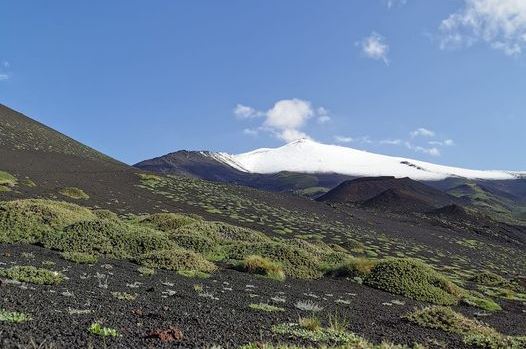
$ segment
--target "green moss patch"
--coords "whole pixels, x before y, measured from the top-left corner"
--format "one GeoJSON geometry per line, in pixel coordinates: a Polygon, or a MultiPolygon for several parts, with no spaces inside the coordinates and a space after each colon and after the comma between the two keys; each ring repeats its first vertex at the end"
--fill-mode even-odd
{"type": "Polygon", "coordinates": [[[0,277],[2,277],[13,280],[41,285],[52,285],[61,283],[65,277],[59,272],[51,271],[46,269],[38,268],[31,266],[16,266],[6,269],[0,269],[0,277]]]}
{"type": "Polygon", "coordinates": [[[74,199],[79,200],[84,200],[89,199],[89,195],[82,190],[82,189],[74,187],[67,187],[60,190],[59,193],[64,196],[74,199]]]}

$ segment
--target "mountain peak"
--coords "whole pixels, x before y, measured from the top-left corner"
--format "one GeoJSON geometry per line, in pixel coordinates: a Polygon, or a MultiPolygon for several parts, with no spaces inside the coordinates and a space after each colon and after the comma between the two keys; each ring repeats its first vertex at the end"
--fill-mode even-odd
{"type": "Polygon", "coordinates": [[[357,177],[367,177],[390,176],[398,178],[406,177],[416,180],[440,180],[450,177],[457,177],[473,179],[508,180],[519,178],[519,173],[504,171],[486,171],[466,169],[441,165],[415,160],[372,153],[338,145],[331,145],[319,143],[309,138],[302,138],[277,148],[262,148],[246,153],[235,155],[221,154],[220,160],[243,171],[253,173],[268,174],[282,172],[317,173],[338,174],[357,177]]]}

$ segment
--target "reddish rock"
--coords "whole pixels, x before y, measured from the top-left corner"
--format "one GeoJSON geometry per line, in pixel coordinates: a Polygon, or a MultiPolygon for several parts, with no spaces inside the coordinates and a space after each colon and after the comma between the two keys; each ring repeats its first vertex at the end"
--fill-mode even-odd
{"type": "Polygon", "coordinates": [[[158,338],[161,342],[166,343],[170,342],[179,341],[183,339],[183,333],[178,327],[174,326],[170,326],[169,328],[165,329],[158,329],[151,332],[146,336],[149,338],[158,338]]]}

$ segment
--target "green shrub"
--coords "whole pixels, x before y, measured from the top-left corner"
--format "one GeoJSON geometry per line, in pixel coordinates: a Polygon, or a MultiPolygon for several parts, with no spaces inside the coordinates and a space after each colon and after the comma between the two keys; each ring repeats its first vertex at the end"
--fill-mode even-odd
{"type": "Polygon", "coordinates": [[[27,179],[22,179],[20,182],[21,185],[31,188],[33,188],[37,186],[35,182],[30,179],[26,178],[27,179]]]}
{"type": "Polygon", "coordinates": [[[143,267],[140,267],[136,270],[143,276],[153,276],[155,273],[155,269],[150,268],[142,266],[143,267]]]}
{"type": "Polygon", "coordinates": [[[14,312],[8,311],[4,309],[0,309],[0,322],[15,323],[13,324],[22,323],[31,320],[31,317],[23,313],[18,312],[14,312]]]}
{"type": "Polygon", "coordinates": [[[298,248],[289,246],[281,242],[269,242],[267,243],[239,243],[228,246],[226,250],[226,255],[231,259],[240,260],[252,255],[258,255],[280,263],[282,266],[286,276],[305,279],[314,278],[319,278],[322,274],[319,259],[305,251],[298,248]]]}
{"type": "Polygon", "coordinates": [[[281,265],[263,257],[255,255],[245,257],[237,266],[237,269],[249,273],[261,275],[277,280],[281,281],[285,279],[285,274],[281,265]]]}
{"type": "Polygon", "coordinates": [[[174,231],[184,226],[200,222],[201,220],[195,217],[190,216],[181,214],[173,213],[155,213],[157,214],[152,214],[145,217],[140,220],[140,223],[148,225],[154,228],[165,232],[169,232],[174,231]]]}
{"type": "Polygon", "coordinates": [[[159,268],[171,270],[194,270],[204,272],[214,272],[217,268],[214,264],[208,261],[201,255],[181,248],[173,248],[168,250],[158,250],[141,255],[137,260],[139,264],[152,268],[159,268]]]}
{"type": "Polygon", "coordinates": [[[493,312],[494,311],[498,311],[502,310],[501,306],[494,301],[480,294],[476,293],[470,293],[472,294],[467,294],[462,298],[462,302],[468,305],[480,308],[484,310],[493,312]]]}
{"type": "Polygon", "coordinates": [[[197,235],[206,237],[215,242],[221,242],[225,243],[232,242],[239,242],[243,241],[248,242],[265,242],[271,240],[264,234],[251,229],[235,226],[221,222],[212,222],[200,221],[180,227],[177,231],[178,234],[187,235],[197,235]]]}
{"type": "Polygon", "coordinates": [[[33,266],[14,266],[7,269],[0,269],[0,276],[6,278],[23,282],[31,283],[41,285],[51,285],[58,284],[62,282],[64,277],[60,272],[56,272],[45,269],[37,268],[33,266]]]}
{"type": "Polygon", "coordinates": [[[491,272],[487,271],[483,271],[483,272],[478,273],[469,280],[481,285],[493,287],[501,286],[505,286],[509,285],[509,281],[504,278],[501,276],[491,272]]]}
{"type": "Polygon", "coordinates": [[[376,261],[370,259],[362,258],[351,258],[332,269],[328,270],[326,274],[336,277],[342,277],[351,278],[358,277],[363,278],[367,276],[371,272],[372,268],[376,265],[376,261]]]}
{"type": "Polygon", "coordinates": [[[94,214],[88,209],[69,203],[49,200],[35,199],[27,199],[0,203],[0,242],[7,243],[35,243],[40,241],[46,235],[58,231],[75,222],[82,220],[88,220],[96,218],[94,214]]]}
{"type": "Polygon", "coordinates": [[[62,252],[62,257],[66,260],[76,263],[81,264],[93,264],[97,263],[98,259],[99,258],[95,255],[89,253],[79,252],[62,252]]]}
{"type": "Polygon", "coordinates": [[[190,235],[177,234],[175,235],[171,235],[171,239],[179,246],[192,251],[200,253],[207,254],[213,252],[217,248],[217,244],[216,244],[210,239],[202,236],[190,235]]]}
{"type": "Polygon", "coordinates": [[[100,323],[94,323],[89,327],[88,331],[93,334],[104,337],[115,337],[119,336],[118,331],[115,329],[107,327],[103,327],[100,323]]]}
{"type": "Polygon", "coordinates": [[[462,335],[466,344],[482,348],[523,348],[526,344],[526,337],[521,337],[507,336],[500,333],[493,328],[483,323],[473,319],[468,318],[463,315],[452,310],[451,308],[442,306],[432,306],[417,310],[407,315],[406,319],[420,326],[441,330],[462,335]]]}
{"type": "Polygon", "coordinates": [[[85,193],[82,189],[74,187],[67,187],[60,190],[59,193],[64,196],[74,199],[79,200],[84,200],[89,199],[89,195],[85,193]]]}
{"type": "Polygon", "coordinates": [[[425,263],[411,259],[388,259],[377,263],[363,281],[368,286],[417,300],[443,305],[450,305],[457,304],[461,296],[464,291],[445,276],[439,273],[425,263]]]}
{"type": "Polygon", "coordinates": [[[133,258],[137,256],[151,251],[170,248],[175,246],[164,233],[145,227],[118,221],[99,219],[84,221],[80,221],[66,227],[63,231],[48,236],[43,242],[45,247],[68,252],[80,252],[92,254],[100,254],[112,256],[118,258],[133,258]]]}
{"type": "Polygon", "coordinates": [[[9,187],[15,186],[17,182],[17,180],[15,177],[8,173],[4,171],[0,171],[0,186],[4,186],[9,187]]]}

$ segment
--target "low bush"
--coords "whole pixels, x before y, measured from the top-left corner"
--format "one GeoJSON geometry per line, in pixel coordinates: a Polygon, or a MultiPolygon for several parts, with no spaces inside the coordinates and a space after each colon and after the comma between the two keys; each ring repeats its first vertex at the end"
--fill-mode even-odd
{"type": "Polygon", "coordinates": [[[377,262],[373,260],[364,258],[348,258],[344,263],[340,264],[333,268],[328,270],[327,274],[331,276],[338,277],[352,278],[357,277],[363,278],[370,274],[373,268],[377,262]]]}
{"type": "Polygon", "coordinates": [[[210,239],[215,242],[227,243],[230,242],[266,242],[271,240],[267,236],[260,232],[247,228],[235,226],[221,222],[214,222],[200,221],[180,227],[177,231],[178,234],[187,235],[197,235],[209,238],[210,239]]]}
{"type": "Polygon", "coordinates": [[[478,273],[469,280],[480,285],[488,286],[493,287],[502,286],[506,286],[510,284],[510,282],[501,276],[491,272],[487,271],[483,271],[483,272],[478,273]]]}
{"type": "Polygon", "coordinates": [[[59,231],[69,225],[81,220],[88,220],[97,218],[89,209],[69,203],[49,200],[37,199],[27,199],[4,202],[0,202],[0,242],[5,243],[36,243],[41,241],[45,235],[59,231]]]}
{"type": "Polygon", "coordinates": [[[210,239],[202,236],[180,234],[176,234],[169,237],[179,246],[192,251],[199,253],[208,254],[213,252],[219,246],[210,239]]]}
{"type": "Polygon", "coordinates": [[[46,269],[38,268],[31,266],[14,266],[7,269],[0,269],[0,277],[19,281],[41,285],[52,285],[61,283],[64,279],[63,275],[59,272],[51,271],[46,269]]]}
{"type": "Polygon", "coordinates": [[[436,271],[428,265],[420,261],[412,259],[388,259],[377,263],[371,270],[369,274],[365,277],[364,282],[368,286],[417,300],[443,305],[450,305],[457,304],[462,295],[465,291],[456,285],[445,276],[436,271]]]}
{"type": "Polygon", "coordinates": [[[173,248],[168,250],[157,250],[142,255],[136,260],[140,264],[152,268],[159,268],[178,271],[181,270],[194,270],[204,272],[214,272],[217,268],[214,264],[208,261],[202,256],[191,251],[180,248],[173,248]]]}
{"type": "Polygon", "coordinates": [[[268,242],[266,243],[241,243],[230,245],[226,250],[226,254],[230,259],[241,260],[249,256],[256,255],[262,256],[276,262],[279,262],[282,266],[286,276],[303,279],[317,278],[321,277],[322,273],[320,269],[320,263],[317,257],[305,251],[295,247],[289,246],[282,242],[268,242]]]}
{"type": "Polygon", "coordinates": [[[0,309],[0,323],[3,322],[15,324],[22,323],[31,320],[31,317],[23,313],[17,312],[8,311],[4,309],[0,309]]]}
{"type": "Polygon", "coordinates": [[[476,293],[472,292],[467,294],[462,298],[462,302],[470,306],[477,307],[484,310],[492,312],[502,310],[501,306],[493,300],[488,298],[483,295],[476,293]]]}
{"type": "Polygon", "coordinates": [[[163,233],[146,227],[119,221],[100,219],[93,219],[86,221],[80,221],[72,224],[66,227],[60,232],[47,236],[42,243],[45,247],[67,252],[78,252],[107,255],[119,258],[126,258],[130,259],[142,254],[156,250],[163,249],[168,249],[176,245],[163,233]]]}
{"type": "Polygon", "coordinates": [[[193,270],[181,270],[177,271],[177,274],[188,278],[192,278],[205,279],[210,277],[210,274],[204,272],[193,270]]]}
{"type": "Polygon", "coordinates": [[[62,252],[62,257],[66,260],[79,264],[93,264],[97,263],[98,259],[99,258],[95,255],[89,253],[79,252],[62,252]]]}
{"type": "Polygon", "coordinates": [[[16,177],[15,177],[7,172],[3,171],[0,171],[0,186],[2,186],[11,187],[16,185],[17,181],[16,177]]]}
{"type": "Polygon", "coordinates": [[[246,257],[237,265],[237,269],[248,273],[262,275],[272,279],[279,280],[281,281],[285,279],[285,274],[281,265],[266,258],[259,256],[255,255],[251,255],[246,257]]]}
{"type": "Polygon", "coordinates": [[[85,200],[89,199],[89,195],[85,193],[82,189],[74,187],[67,187],[60,190],[59,193],[64,196],[74,199],[79,200],[85,200]]]}
{"type": "Polygon", "coordinates": [[[146,216],[140,219],[140,223],[147,225],[161,231],[167,232],[171,232],[176,230],[184,226],[200,222],[201,220],[196,216],[192,216],[175,213],[157,213],[146,216]]]}
{"type": "Polygon", "coordinates": [[[95,335],[101,336],[104,337],[118,337],[119,335],[118,331],[115,329],[107,327],[103,327],[100,323],[93,323],[88,329],[89,332],[95,335]]]}
{"type": "Polygon", "coordinates": [[[466,344],[482,348],[524,348],[526,344],[526,337],[507,336],[500,333],[493,328],[483,323],[465,316],[452,310],[451,308],[442,306],[432,306],[417,310],[409,314],[405,318],[409,321],[421,326],[441,330],[462,335],[466,344]]]}

